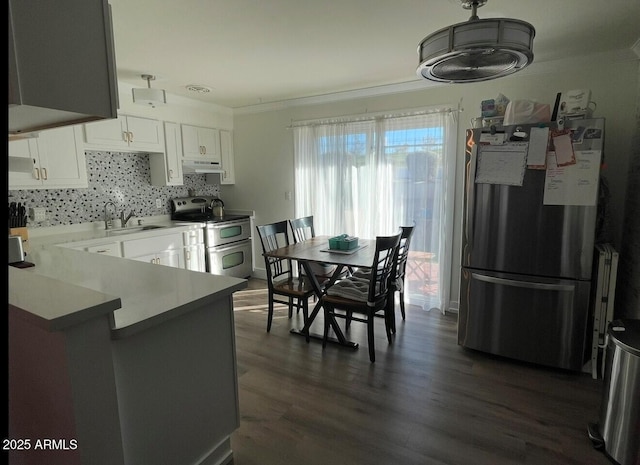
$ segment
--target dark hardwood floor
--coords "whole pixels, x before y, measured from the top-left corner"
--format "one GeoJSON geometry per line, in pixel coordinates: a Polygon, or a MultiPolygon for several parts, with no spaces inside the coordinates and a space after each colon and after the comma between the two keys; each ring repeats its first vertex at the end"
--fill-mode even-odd
{"type": "MultiPolygon", "coordinates": [[[[266,332],[266,293],[263,281],[251,279],[249,289],[234,296],[241,426],[231,437],[235,465],[378,465],[495,465],[510,464],[547,465],[551,464],[606,465],[612,463],[601,453],[593,448],[587,434],[587,424],[598,419],[602,382],[585,373],[575,373],[529,365],[463,349],[456,342],[456,315],[408,307],[406,321],[401,321],[398,310],[397,333],[392,345],[387,344],[382,318],[376,328],[376,362],[371,364],[368,357],[365,324],[353,322],[349,337],[361,344],[356,351],[329,345],[324,350],[320,341],[305,342],[304,338],[289,333],[289,329],[302,327],[301,314],[288,319],[286,308],[276,309],[271,333],[266,332]]],[[[316,331],[323,329],[319,318],[314,324],[316,331]]]]}

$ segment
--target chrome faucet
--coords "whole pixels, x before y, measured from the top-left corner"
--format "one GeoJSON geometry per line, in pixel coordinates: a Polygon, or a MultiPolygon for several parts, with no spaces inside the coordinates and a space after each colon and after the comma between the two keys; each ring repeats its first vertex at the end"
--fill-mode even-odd
{"type": "Polygon", "coordinates": [[[134,216],[134,213],[132,209],[126,217],[123,209],[120,214],[121,227],[124,228],[127,226],[127,223],[132,216],[134,216]]]}
{"type": "Polygon", "coordinates": [[[103,211],[105,226],[105,230],[108,230],[112,228],[112,218],[108,216],[107,207],[112,204],[114,213],[116,212],[116,206],[113,202],[109,201],[104,204],[104,208],[103,211]]]}

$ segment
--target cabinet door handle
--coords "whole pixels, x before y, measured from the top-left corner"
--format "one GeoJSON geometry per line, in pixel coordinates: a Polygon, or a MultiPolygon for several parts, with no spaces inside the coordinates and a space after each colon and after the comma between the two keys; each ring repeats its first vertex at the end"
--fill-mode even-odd
{"type": "Polygon", "coordinates": [[[134,139],[133,134],[132,132],[128,132],[129,138],[128,142],[133,143],[134,139]]]}
{"type": "Polygon", "coordinates": [[[48,178],[47,173],[47,169],[45,168],[41,168],[42,174],[42,178],[43,180],[47,180],[48,178]]]}
{"type": "Polygon", "coordinates": [[[36,180],[40,180],[40,172],[39,168],[35,167],[37,168],[34,168],[35,174],[35,178],[36,180]]]}
{"type": "Polygon", "coordinates": [[[173,170],[169,170],[169,179],[173,179],[173,170]]]}
{"type": "Polygon", "coordinates": [[[123,131],[122,136],[123,134],[123,139],[125,142],[129,142],[129,132],[125,131],[123,131]]]}
{"type": "Polygon", "coordinates": [[[191,260],[191,254],[189,250],[187,250],[186,253],[186,260],[189,261],[191,260]]]}

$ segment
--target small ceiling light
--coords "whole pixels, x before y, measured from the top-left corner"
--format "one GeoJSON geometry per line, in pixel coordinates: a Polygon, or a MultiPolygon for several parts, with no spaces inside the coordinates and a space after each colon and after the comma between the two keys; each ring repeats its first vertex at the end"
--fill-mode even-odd
{"type": "Polygon", "coordinates": [[[165,91],[161,89],[152,89],[150,82],[155,79],[155,76],[147,74],[141,75],[142,79],[146,80],[148,87],[146,88],[133,88],[132,91],[134,103],[151,106],[153,109],[158,105],[163,105],[167,104],[165,91]]]}
{"type": "Polygon", "coordinates": [[[505,18],[479,19],[476,10],[486,4],[487,0],[461,0],[462,8],[472,10],[472,15],[468,21],[444,28],[426,37],[418,46],[419,64],[416,72],[422,78],[434,81],[452,83],[461,83],[476,82],[494,79],[514,73],[528,66],[533,60],[533,39],[536,31],[531,24],[523,21],[505,18]]]}
{"type": "Polygon", "coordinates": [[[191,84],[186,86],[186,89],[191,92],[200,93],[207,93],[211,92],[212,89],[206,86],[195,84],[191,84]]]}

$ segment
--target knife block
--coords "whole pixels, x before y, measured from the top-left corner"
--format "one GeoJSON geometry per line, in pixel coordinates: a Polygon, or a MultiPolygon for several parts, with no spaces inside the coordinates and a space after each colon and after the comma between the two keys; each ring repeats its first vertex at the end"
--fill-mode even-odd
{"type": "Polygon", "coordinates": [[[19,236],[21,237],[24,251],[27,252],[29,251],[28,232],[28,228],[26,227],[19,227],[17,228],[9,228],[9,235],[19,236]]]}

